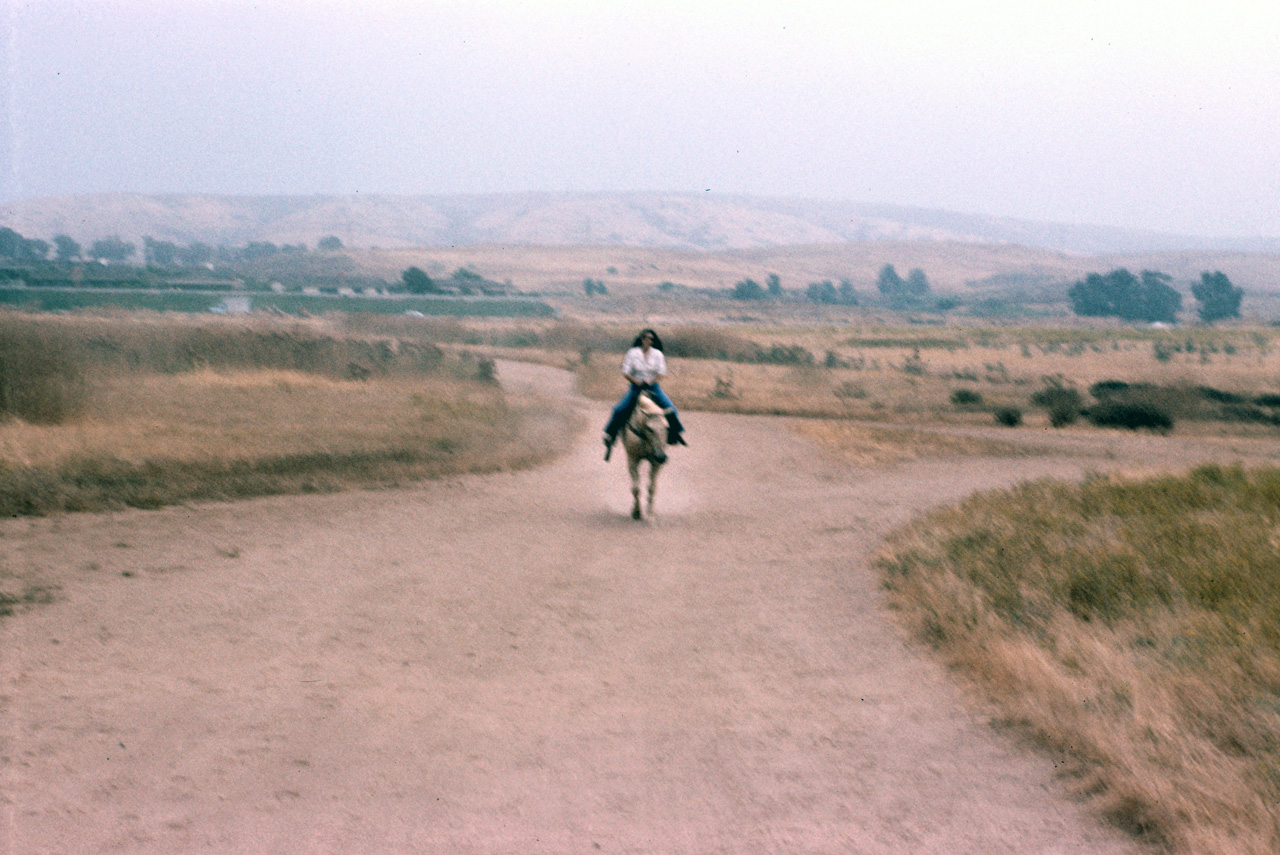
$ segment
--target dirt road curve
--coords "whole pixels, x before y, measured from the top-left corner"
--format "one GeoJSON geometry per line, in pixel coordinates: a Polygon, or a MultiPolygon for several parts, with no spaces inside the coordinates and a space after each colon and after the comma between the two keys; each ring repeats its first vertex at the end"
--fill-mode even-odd
{"type": "MultiPolygon", "coordinates": [[[[1107,466],[1094,447],[1085,457],[919,463],[886,471],[839,469],[824,461],[780,420],[690,414],[691,449],[677,451],[659,491],[656,522],[632,523],[624,464],[602,464],[594,431],[585,432],[569,456],[540,471],[460,479],[404,489],[6,522],[0,525],[2,561],[61,586],[58,601],[0,623],[0,849],[5,852],[436,853],[1120,853],[1133,846],[1064,795],[1050,762],[988,727],[938,666],[904,641],[889,620],[867,557],[883,534],[929,506],[1017,479],[1107,466]]],[[[503,365],[504,380],[571,398],[568,376],[545,369],[503,365]]],[[[1136,452],[1156,440],[1111,440],[1136,452]]]]}

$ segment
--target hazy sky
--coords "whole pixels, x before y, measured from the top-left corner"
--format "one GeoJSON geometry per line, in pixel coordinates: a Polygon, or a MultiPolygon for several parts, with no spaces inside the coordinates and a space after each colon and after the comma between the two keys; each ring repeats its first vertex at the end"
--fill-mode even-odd
{"type": "Polygon", "coordinates": [[[516,191],[703,191],[893,203],[1035,219],[1131,226],[1218,236],[1280,236],[1280,3],[1275,0],[1064,0],[769,2],[704,0],[621,2],[338,0],[0,0],[0,200],[106,191],[256,194],[473,193],[516,191]]]}

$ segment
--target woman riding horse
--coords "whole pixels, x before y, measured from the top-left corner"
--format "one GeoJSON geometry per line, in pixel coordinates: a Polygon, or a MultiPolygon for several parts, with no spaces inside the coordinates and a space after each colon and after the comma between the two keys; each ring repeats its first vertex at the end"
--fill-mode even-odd
{"type": "Polygon", "coordinates": [[[666,375],[666,364],[661,340],[653,329],[644,329],[638,335],[624,357],[622,369],[623,376],[630,384],[628,390],[614,408],[604,431],[603,441],[606,448],[605,460],[608,460],[614,443],[624,426],[641,392],[645,392],[667,411],[668,445],[687,445],[683,438],[683,428],[674,405],[658,384],[658,379],[666,375]]]}

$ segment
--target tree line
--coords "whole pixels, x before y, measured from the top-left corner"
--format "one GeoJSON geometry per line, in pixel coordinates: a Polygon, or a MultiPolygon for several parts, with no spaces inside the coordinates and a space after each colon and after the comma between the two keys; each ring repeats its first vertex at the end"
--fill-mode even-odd
{"type": "MultiPolygon", "coordinates": [[[[102,261],[123,264],[136,256],[138,246],[115,235],[95,240],[87,248],[66,234],[55,235],[51,243],[45,240],[25,237],[12,228],[4,227],[0,229],[0,258],[13,263],[28,264],[52,261],[64,264],[86,261],[102,261]]],[[[158,240],[148,236],[143,239],[143,262],[150,267],[194,267],[214,262],[228,263],[255,260],[281,254],[309,252],[306,244],[278,246],[270,242],[251,242],[243,247],[213,246],[200,242],[183,245],[172,241],[158,240]]],[[[337,236],[328,236],[318,241],[316,249],[322,252],[342,250],[344,245],[337,236]]]]}
{"type": "MultiPolygon", "coordinates": [[[[931,309],[944,310],[953,308],[959,303],[951,298],[935,299],[927,274],[920,268],[911,268],[904,279],[892,264],[884,264],[879,271],[876,280],[876,289],[891,308],[900,310],[917,309],[931,309]]],[[[859,306],[861,299],[853,281],[842,278],[838,284],[827,279],[809,283],[803,293],[803,298],[814,304],[859,306]]],[[[763,285],[750,278],[741,279],[729,293],[732,298],[745,301],[782,299],[788,296],[777,274],[769,274],[763,285]]]]}
{"type": "MultiPolygon", "coordinates": [[[[1070,287],[1068,294],[1074,314],[1087,317],[1115,317],[1126,322],[1175,323],[1182,306],[1182,295],[1171,286],[1172,276],[1158,271],[1144,270],[1137,276],[1125,268],[1117,268],[1105,274],[1091,273],[1070,287]]],[[[1201,320],[1206,323],[1238,316],[1244,290],[1232,284],[1228,277],[1220,271],[1204,271],[1200,281],[1192,285],[1192,294],[1199,303],[1197,311],[1201,320]]]]}

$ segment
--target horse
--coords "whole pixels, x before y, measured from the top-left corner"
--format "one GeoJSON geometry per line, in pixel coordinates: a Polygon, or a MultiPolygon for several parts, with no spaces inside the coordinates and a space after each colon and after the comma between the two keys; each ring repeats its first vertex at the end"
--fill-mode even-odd
{"type": "Polygon", "coordinates": [[[649,479],[647,501],[647,513],[652,517],[657,474],[667,460],[667,412],[646,393],[641,393],[622,433],[623,445],[627,455],[628,469],[632,483],[633,506],[631,516],[635,520],[642,519],[640,494],[641,490],[640,464],[643,460],[649,462],[649,479]]]}

